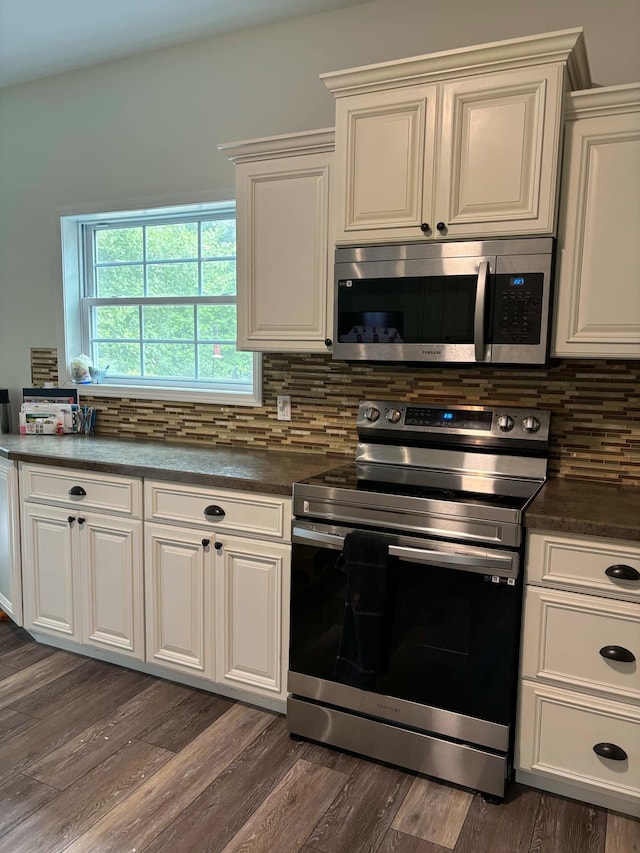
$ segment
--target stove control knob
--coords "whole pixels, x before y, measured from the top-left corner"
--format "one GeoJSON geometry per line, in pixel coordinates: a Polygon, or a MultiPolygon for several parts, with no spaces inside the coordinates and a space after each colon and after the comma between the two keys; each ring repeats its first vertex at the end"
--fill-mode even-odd
{"type": "Polygon", "coordinates": [[[364,418],[368,421],[372,423],[376,422],[380,416],[380,411],[375,407],[368,407],[364,413],[364,418]]]}
{"type": "Polygon", "coordinates": [[[512,430],[514,426],[514,421],[512,417],[508,415],[503,415],[497,418],[497,425],[499,429],[503,432],[508,432],[512,430]]]}
{"type": "Polygon", "coordinates": [[[386,419],[390,422],[395,424],[399,422],[401,418],[401,412],[396,409],[391,409],[386,412],[386,419]]]}
{"type": "Polygon", "coordinates": [[[526,432],[533,433],[537,432],[540,427],[540,423],[538,419],[532,416],[528,416],[523,420],[522,424],[523,428],[526,432]]]}

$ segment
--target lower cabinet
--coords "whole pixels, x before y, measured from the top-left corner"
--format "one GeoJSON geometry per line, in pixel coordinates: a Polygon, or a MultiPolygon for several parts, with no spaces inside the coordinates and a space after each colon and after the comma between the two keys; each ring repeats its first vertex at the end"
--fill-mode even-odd
{"type": "Polygon", "coordinates": [[[213,678],[213,610],[214,596],[212,542],[200,532],[174,526],[145,523],[145,576],[146,598],[145,604],[147,661],[160,664],[177,671],[213,678]]]}
{"type": "Polygon", "coordinates": [[[23,577],[25,628],[143,659],[142,615],[143,588],[142,581],[142,521],[134,519],[127,519],[95,513],[72,512],[68,509],[26,502],[23,506],[23,562],[25,569],[23,577]]]}
{"type": "Polygon", "coordinates": [[[637,543],[538,531],[528,536],[521,662],[521,675],[516,744],[516,779],[523,783],[640,817],[640,600],[640,547],[637,543]]]}
{"type": "Polygon", "coordinates": [[[285,615],[288,611],[291,550],[290,545],[262,542],[222,535],[217,542],[220,546],[215,555],[217,588],[216,605],[216,681],[256,692],[266,692],[285,698],[289,623],[285,615]]]}
{"type": "Polygon", "coordinates": [[[0,609],[19,625],[23,625],[21,576],[18,475],[16,463],[0,457],[0,609]]]}

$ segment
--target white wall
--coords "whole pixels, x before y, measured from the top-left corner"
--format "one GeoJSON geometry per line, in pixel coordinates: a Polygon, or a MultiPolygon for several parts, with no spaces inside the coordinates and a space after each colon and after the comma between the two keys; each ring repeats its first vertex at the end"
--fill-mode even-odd
{"type": "Polygon", "coordinates": [[[333,98],[318,79],[320,72],[491,41],[583,25],[593,80],[601,86],[640,80],[640,53],[636,39],[640,28],[639,0],[451,0],[445,4],[420,0],[380,0],[368,4],[145,54],[0,90],[0,387],[19,388],[30,383],[29,347],[58,345],[62,319],[59,224],[60,213],[191,201],[223,194],[233,186],[233,167],[215,148],[221,142],[333,125],[333,98]]]}

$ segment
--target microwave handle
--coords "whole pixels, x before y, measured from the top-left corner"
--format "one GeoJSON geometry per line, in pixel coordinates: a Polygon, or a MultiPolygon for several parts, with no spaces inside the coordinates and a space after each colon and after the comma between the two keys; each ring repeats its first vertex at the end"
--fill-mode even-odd
{"type": "Polygon", "coordinates": [[[475,359],[477,363],[485,361],[485,341],[484,336],[485,332],[486,296],[489,271],[489,261],[483,261],[479,264],[477,280],[474,325],[475,359]]]}

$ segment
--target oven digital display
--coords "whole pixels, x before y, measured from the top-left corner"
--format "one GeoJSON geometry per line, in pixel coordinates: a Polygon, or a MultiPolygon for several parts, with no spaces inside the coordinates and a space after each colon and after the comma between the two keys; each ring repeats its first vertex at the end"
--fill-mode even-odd
{"type": "Polygon", "coordinates": [[[443,409],[416,407],[407,407],[404,424],[408,426],[439,427],[448,427],[458,429],[491,431],[493,413],[461,409],[443,409]]]}

